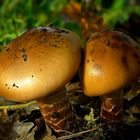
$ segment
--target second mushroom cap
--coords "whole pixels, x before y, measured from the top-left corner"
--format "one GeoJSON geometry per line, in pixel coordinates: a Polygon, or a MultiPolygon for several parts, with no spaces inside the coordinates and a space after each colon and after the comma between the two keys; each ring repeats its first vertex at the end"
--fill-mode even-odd
{"type": "Polygon", "coordinates": [[[84,93],[89,96],[97,96],[112,92],[121,88],[127,85],[136,80],[139,75],[140,77],[140,50],[137,42],[133,39],[127,35],[121,32],[117,31],[111,31],[108,30],[93,34],[89,40],[88,40],[85,52],[84,68],[83,73],[83,83],[84,93]]]}

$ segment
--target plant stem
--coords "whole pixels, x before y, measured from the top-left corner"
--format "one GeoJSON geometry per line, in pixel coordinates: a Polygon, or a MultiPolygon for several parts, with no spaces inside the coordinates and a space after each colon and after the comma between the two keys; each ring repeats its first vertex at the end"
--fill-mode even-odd
{"type": "Polygon", "coordinates": [[[73,134],[60,137],[59,137],[55,140],[65,140],[78,137],[84,135],[82,134],[88,133],[92,131],[94,131],[102,127],[104,125],[102,124],[101,124],[97,126],[88,130],[83,131],[73,134]]]}
{"type": "Polygon", "coordinates": [[[14,109],[25,108],[29,106],[37,103],[37,101],[30,101],[32,102],[23,103],[11,105],[4,105],[0,106],[0,109],[14,109]]]}

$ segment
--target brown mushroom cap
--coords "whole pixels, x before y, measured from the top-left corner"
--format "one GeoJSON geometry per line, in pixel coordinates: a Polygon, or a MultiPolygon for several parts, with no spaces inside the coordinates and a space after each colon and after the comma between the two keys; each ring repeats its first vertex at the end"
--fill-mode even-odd
{"type": "Polygon", "coordinates": [[[140,51],[137,42],[124,33],[117,31],[111,31],[108,30],[93,34],[89,40],[88,41],[86,46],[85,55],[83,75],[83,85],[84,93],[88,96],[97,96],[102,95],[113,92],[122,88],[127,85],[136,80],[139,75],[140,77],[140,51]]]}
{"type": "Polygon", "coordinates": [[[77,71],[79,67],[81,59],[81,42],[78,36],[74,33],[70,31],[50,26],[46,27],[40,27],[32,29],[28,31],[8,44],[8,46],[1,52],[0,57],[0,96],[3,96],[8,99],[21,102],[39,98],[48,95],[57,91],[64,87],[67,82],[72,78],[77,71]]]}

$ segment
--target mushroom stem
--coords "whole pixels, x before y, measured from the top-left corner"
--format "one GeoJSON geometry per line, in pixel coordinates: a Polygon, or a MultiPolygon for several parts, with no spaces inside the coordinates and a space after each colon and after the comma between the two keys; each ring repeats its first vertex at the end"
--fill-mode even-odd
{"type": "Polygon", "coordinates": [[[104,95],[100,97],[101,99],[101,106],[100,117],[104,120],[115,122],[121,122],[122,120],[123,110],[122,99],[123,95],[122,91],[123,92],[122,90],[120,90],[116,91],[114,94],[110,94],[104,95]]]}
{"type": "Polygon", "coordinates": [[[72,109],[68,98],[67,98],[65,89],[64,89],[60,91],[55,94],[51,94],[51,95],[44,98],[39,99],[38,102],[40,109],[41,112],[44,119],[45,123],[57,133],[59,133],[63,130],[66,130],[67,125],[66,125],[68,122],[72,117],[72,109]]]}

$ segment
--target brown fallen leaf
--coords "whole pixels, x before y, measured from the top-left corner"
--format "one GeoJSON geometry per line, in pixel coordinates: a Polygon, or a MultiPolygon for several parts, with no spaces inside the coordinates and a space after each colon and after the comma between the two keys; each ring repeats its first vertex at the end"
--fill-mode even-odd
{"type": "Polygon", "coordinates": [[[82,34],[85,39],[88,39],[89,37],[93,32],[100,31],[107,27],[104,22],[102,17],[101,16],[97,16],[95,12],[90,9],[87,11],[83,9],[84,5],[81,4],[81,3],[73,1],[70,1],[64,8],[62,11],[62,15],[63,14],[69,19],[76,22],[80,26],[82,34]]]}

